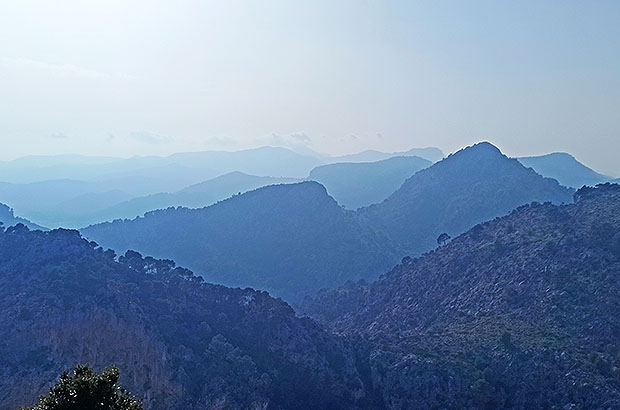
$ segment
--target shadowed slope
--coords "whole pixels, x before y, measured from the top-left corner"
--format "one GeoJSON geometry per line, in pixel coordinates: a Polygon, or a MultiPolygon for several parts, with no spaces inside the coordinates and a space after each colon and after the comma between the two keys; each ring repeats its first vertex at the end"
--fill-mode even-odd
{"type": "Polygon", "coordinates": [[[326,192],[325,188],[316,182],[309,182],[268,186],[229,199],[206,208],[193,210],[182,208],[157,211],[131,221],[118,221],[91,226],[82,230],[85,236],[118,251],[133,249],[154,256],[171,258],[201,274],[209,281],[235,286],[249,286],[270,291],[291,301],[322,288],[339,285],[349,280],[374,277],[400,259],[399,247],[370,227],[355,212],[343,210],[326,192]]]}
{"type": "Polygon", "coordinates": [[[412,256],[435,248],[437,236],[445,232],[452,236],[458,235],[480,222],[504,215],[516,207],[534,201],[559,203],[572,201],[572,190],[561,186],[553,179],[544,178],[520,164],[517,160],[506,157],[495,147],[488,143],[479,143],[454,154],[426,169],[420,171],[406,181],[401,188],[383,202],[360,210],[360,214],[366,217],[376,227],[385,230],[392,238],[405,246],[412,256]]]}

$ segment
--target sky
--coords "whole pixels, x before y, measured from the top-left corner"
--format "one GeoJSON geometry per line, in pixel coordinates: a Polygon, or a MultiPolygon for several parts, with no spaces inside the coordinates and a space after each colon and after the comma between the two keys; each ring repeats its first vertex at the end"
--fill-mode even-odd
{"type": "Polygon", "coordinates": [[[270,144],[336,155],[370,149],[397,151],[435,145],[448,153],[481,140],[490,140],[510,156],[532,155],[565,150],[599,171],[620,177],[620,0],[462,1],[271,0],[245,1],[70,0],[64,1],[0,0],[0,160],[31,154],[144,155],[203,150],[236,150],[270,144]]]}

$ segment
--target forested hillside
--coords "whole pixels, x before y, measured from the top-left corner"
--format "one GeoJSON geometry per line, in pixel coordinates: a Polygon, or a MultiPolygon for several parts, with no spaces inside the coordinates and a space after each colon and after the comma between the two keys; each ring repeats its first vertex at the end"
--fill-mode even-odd
{"type": "Polygon", "coordinates": [[[319,183],[309,181],[301,183],[269,186],[242,194],[202,209],[173,208],[145,214],[143,218],[96,225],[81,230],[86,237],[120,252],[133,248],[151,256],[170,258],[202,275],[208,281],[234,286],[248,286],[269,291],[290,301],[312,294],[321,288],[338,286],[348,280],[373,279],[396,263],[403,256],[399,246],[384,235],[372,228],[354,212],[342,209],[319,183]]]}
{"type": "Polygon", "coordinates": [[[341,408],[373,407],[355,364],[355,355],[342,340],[327,333],[309,319],[298,319],[288,305],[262,292],[211,285],[170,261],[144,258],[133,251],[119,257],[81,238],[76,231],[56,230],[47,232],[30,231],[22,225],[0,231],[0,375],[0,409],[7,410],[33,403],[41,393],[46,392],[61,372],[78,364],[88,364],[99,370],[116,363],[121,369],[123,385],[151,410],[341,408]]]}

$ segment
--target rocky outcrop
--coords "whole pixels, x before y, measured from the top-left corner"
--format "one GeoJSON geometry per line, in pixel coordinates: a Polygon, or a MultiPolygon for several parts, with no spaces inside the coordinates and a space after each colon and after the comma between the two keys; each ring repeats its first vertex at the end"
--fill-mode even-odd
{"type": "Polygon", "coordinates": [[[369,284],[361,283],[322,295],[306,305],[306,311],[338,333],[349,336],[365,349],[374,385],[380,390],[386,407],[391,409],[410,408],[558,408],[620,408],[620,304],[617,296],[620,292],[620,185],[601,185],[596,188],[584,188],[576,193],[574,204],[561,206],[535,203],[520,207],[508,216],[481,224],[436,250],[416,259],[409,258],[379,281],[369,284]]]}

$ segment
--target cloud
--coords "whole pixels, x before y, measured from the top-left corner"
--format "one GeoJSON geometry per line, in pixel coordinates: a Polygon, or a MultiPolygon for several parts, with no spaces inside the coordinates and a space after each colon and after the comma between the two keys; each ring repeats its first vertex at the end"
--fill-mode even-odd
{"type": "Polygon", "coordinates": [[[210,137],[205,140],[206,143],[210,145],[221,146],[234,146],[238,145],[238,143],[234,138],[226,137],[210,137]]]}
{"type": "Polygon", "coordinates": [[[113,74],[92,69],[68,63],[59,64],[46,62],[27,58],[2,58],[1,61],[5,65],[22,69],[27,68],[46,71],[56,75],[77,77],[93,79],[106,79],[117,78],[134,79],[138,77],[126,74],[113,74]]]}
{"type": "Polygon", "coordinates": [[[323,155],[313,150],[311,146],[313,141],[311,137],[304,133],[296,133],[285,136],[273,134],[266,140],[260,140],[261,144],[284,147],[301,154],[317,157],[322,157],[323,155]]]}
{"type": "Polygon", "coordinates": [[[304,133],[297,133],[286,136],[272,134],[268,141],[268,144],[274,145],[287,146],[285,147],[294,146],[306,146],[311,144],[312,140],[309,136],[304,133]]]}
{"type": "Polygon", "coordinates": [[[166,143],[171,141],[172,139],[171,137],[159,135],[145,131],[139,131],[137,132],[133,132],[129,134],[130,137],[138,141],[145,143],[154,145],[166,143]]]}
{"type": "Polygon", "coordinates": [[[294,134],[290,136],[290,138],[300,143],[306,144],[310,144],[312,143],[312,139],[307,135],[303,133],[299,133],[301,134],[294,134]]]}
{"type": "Polygon", "coordinates": [[[64,133],[60,132],[59,133],[55,133],[50,135],[50,138],[57,139],[67,139],[68,137],[68,135],[64,133]]]}

